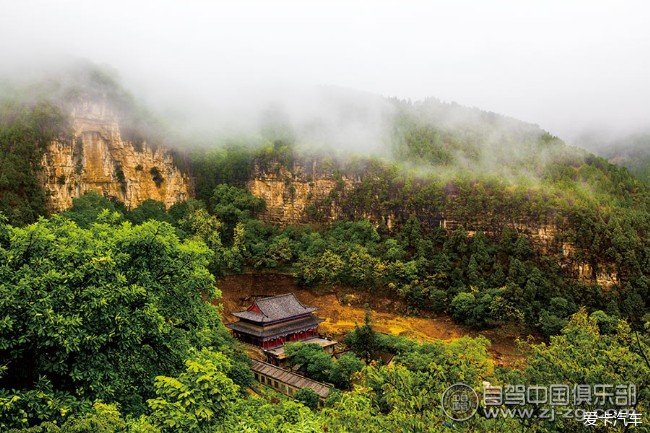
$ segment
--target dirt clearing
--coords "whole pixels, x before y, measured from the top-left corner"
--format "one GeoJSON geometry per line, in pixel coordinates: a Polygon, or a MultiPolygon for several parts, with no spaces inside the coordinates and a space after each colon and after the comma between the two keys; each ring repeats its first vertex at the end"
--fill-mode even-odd
{"type": "Polygon", "coordinates": [[[377,296],[350,294],[341,289],[333,289],[326,292],[316,291],[299,286],[290,275],[274,273],[250,273],[246,274],[226,276],[218,281],[218,287],[222,290],[223,317],[226,324],[236,320],[231,313],[247,308],[255,297],[268,296],[291,292],[304,304],[318,308],[317,315],[325,320],[320,326],[320,332],[334,338],[339,338],[359,324],[363,324],[365,311],[364,304],[368,303],[373,311],[372,318],[375,329],[380,332],[403,336],[419,341],[452,340],[466,335],[473,336],[483,335],[491,341],[490,352],[495,362],[500,365],[509,364],[522,356],[516,350],[515,340],[519,336],[516,330],[496,329],[478,332],[466,328],[453,322],[449,316],[443,315],[432,317],[416,317],[402,315],[395,311],[403,311],[403,306],[400,302],[377,296]]]}

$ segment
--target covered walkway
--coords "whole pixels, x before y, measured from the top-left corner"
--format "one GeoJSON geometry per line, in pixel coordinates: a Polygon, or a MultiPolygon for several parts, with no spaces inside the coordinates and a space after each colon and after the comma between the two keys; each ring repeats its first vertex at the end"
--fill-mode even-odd
{"type": "Polygon", "coordinates": [[[257,360],[252,360],[251,368],[257,381],[271,387],[288,396],[292,396],[299,390],[305,388],[310,388],[319,396],[322,402],[328,396],[332,386],[316,381],[295,373],[268,363],[257,360]]]}

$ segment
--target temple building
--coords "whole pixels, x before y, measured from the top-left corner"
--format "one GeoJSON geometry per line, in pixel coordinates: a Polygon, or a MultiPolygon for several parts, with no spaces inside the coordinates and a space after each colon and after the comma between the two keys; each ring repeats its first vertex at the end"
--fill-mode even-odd
{"type": "Polygon", "coordinates": [[[256,299],[251,306],[244,311],[233,313],[239,320],[228,325],[235,337],[244,342],[261,348],[266,354],[269,361],[278,364],[284,359],[284,350],[283,345],[287,342],[301,341],[301,342],[318,344],[331,354],[337,342],[321,338],[318,333],[318,326],[323,320],[314,315],[316,308],[306,306],[299,302],[292,293],[256,299]]]}

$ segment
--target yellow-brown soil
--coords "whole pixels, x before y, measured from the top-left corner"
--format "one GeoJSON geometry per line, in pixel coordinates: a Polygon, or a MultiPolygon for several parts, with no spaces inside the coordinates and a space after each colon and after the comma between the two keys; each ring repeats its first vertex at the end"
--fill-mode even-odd
{"type": "Polygon", "coordinates": [[[320,332],[334,338],[339,338],[359,324],[363,324],[365,311],[364,304],[368,302],[373,312],[372,317],[373,325],[377,331],[407,337],[418,341],[451,340],[465,336],[474,336],[483,335],[491,341],[490,352],[495,362],[500,365],[509,364],[522,357],[516,350],[515,340],[519,336],[516,330],[501,328],[477,332],[457,324],[447,315],[440,315],[432,317],[417,317],[401,315],[397,311],[404,306],[397,301],[389,300],[384,297],[367,295],[367,300],[357,295],[346,294],[342,288],[336,288],[325,291],[308,289],[298,285],[290,275],[274,273],[257,273],[227,276],[217,282],[222,292],[223,315],[224,321],[228,323],[237,320],[230,313],[247,308],[255,297],[293,292],[302,303],[318,308],[317,315],[325,320],[320,326],[320,332]]]}

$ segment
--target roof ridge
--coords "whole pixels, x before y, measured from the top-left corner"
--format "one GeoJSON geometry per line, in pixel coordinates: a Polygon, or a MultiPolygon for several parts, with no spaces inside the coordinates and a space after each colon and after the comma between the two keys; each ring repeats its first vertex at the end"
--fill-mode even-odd
{"type": "Polygon", "coordinates": [[[296,295],[291,292],[276,295],[256,298],[251,306],[252,310],[246,310],[250,313],[244,312],[232,313],[235,315],[243,314],[242,319],[247,313],[250,320],[258,320],[262,322],[269,322],[276,321],[313,312],[317,310],[317,308],[305,305],[297,299],[296,295]]]}
{"type": "Polygon", "coordinates": [[[255,300],[255,304],[257,305],[259,309],[265,317],[269,318],[270,316],[265,313],[263,309],[258,303],[258,301],[262,301],[285,297],[289,296],[293,298],[304,308],[304,305],[300,303],[293,293],[292,292],[288,292],[283,294],[275,295],[268,297],[259,298],[255,300]]]}
{"type": "Polygon", "coordinates": [[[275,298],[287,296],[291,296],[295,297],[295,294],[291,293],[293,292],[289,292],[287,293],[270,296],[263,297],[256,299],[256,302],[260,300],[263,300],[275,298]]]}
{"type": "Polygon", "coordinates": [[[332,389],[333,385],[326,382],[316,380],[309,377],[285,368],[274,365],[274,364],[256,359],[252,359],[250,360],[267,366],[273,367],[273,368],[290,374],[291,375],[306,379],[306,381],[313,382],[320,385],[324,386],[332,389]]]}
{"type": "MultiPolygon", "coordinates": [[[[262,315],[268,318],[269,317],[257,304],[257,299],[253,301],[253,303],[249,309],[245,310],[246,311],[250,311],[250,309],[252,306],[252,305],[256,305],[257,307],[257,308],[262,315]]],[[[254,312],[254,314],[258,314],[260,313],[254,312]]]]}

